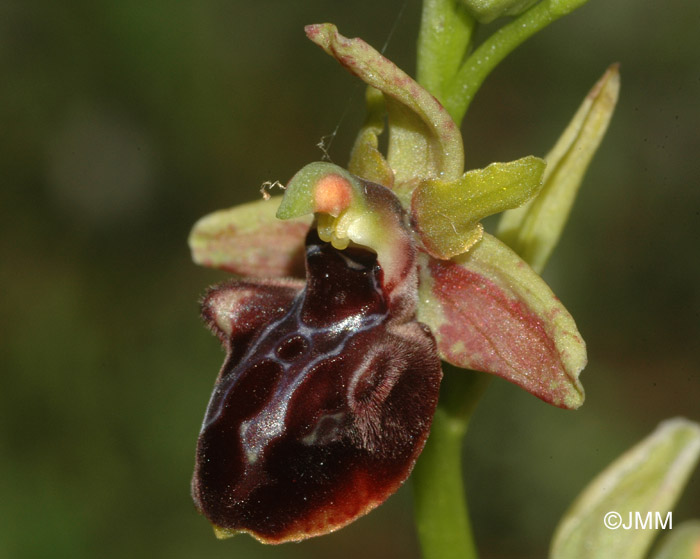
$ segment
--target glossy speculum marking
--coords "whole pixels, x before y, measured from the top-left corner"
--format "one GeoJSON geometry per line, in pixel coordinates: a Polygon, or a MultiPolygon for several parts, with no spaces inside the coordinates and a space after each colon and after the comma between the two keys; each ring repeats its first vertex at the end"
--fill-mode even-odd
{"type": "MultiPolygon", "coordinates": [[[[408,275],[405,295],[396,300],[386,294],[383,269],[372,251],[357,246],[339,250],[320,240],[314,227],[306,238],[306,283],[273,279],[267,282],[233,281],[211,289],[202,306],[205,318],[227,348],[227,356],[210,400],[198,442],[193,492],[196,505],[225,536],[242,530],[265,542],[274,543],[304,539],[340,528],[384,501],[407,478],[425,442],[436,405],[441,374],[434,338],[426,326],[415,321],[416,275],[408,275]]],[[[415,258],[413,246],[406,258],[415,258]]]]}

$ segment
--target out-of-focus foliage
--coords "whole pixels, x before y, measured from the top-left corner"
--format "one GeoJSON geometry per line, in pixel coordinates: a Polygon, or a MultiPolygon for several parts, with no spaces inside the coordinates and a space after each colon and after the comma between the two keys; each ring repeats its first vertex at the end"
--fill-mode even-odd
{"type": "MultiPolygon", "coordinates": [[[[214,209],[257,198],[264,180],[286,180],[307,162],[321,158],[316,143],[341,124],[329,154],[343,165],[362,117],[363,89],[304,37],[304,24],[327,20],[381,48],[404,2],[238,1],[199,0],[176,2],[7,0],[0,7],[0,213],[1,284],[0,313],[0,557],[329,557],[417,557],[407,490],[358,523],[334,535],[290,547],[263,548],[245,536],[220,543],[194,510],[188,493],[196,436],[221,356],[215,342],[197,320],[197,295],[223,275],[191,264],[185,241],[196,218],[214,209]]],[[[515,159],[523,153],[545,154],[593,82],[610,62],[620,61],[623,86],[616,116],[586,178],[569,226],[544,275],[575,317],[589,347],[586,405],[573,414],[552,409],[503,382],[495,382],[480,405],[468,436],[467,481],[475,530],[484,556],[544,556],[557,519],[593,475],[665,417],[680,415],[699,420],[700,260],[696,255],[700,234],[700,160],[696,155],[700,113],[700,56],[695,38],[700,6],[680,0],[641,6],[636,1],[594,1],[526,43],[487,80],[471,107],[464,125],[467,169],[515,159]]],[[[409,0],[386,53],[402,67],[411,69],[420,5],[409,0]]],[[[700,481],[697,473],[674,515],[674,523],[700,515],[700,481]]]]}
{"type": "Polygon", "coordinates": [[[681,418],[673,418],[660,423],[655,431],[617,458],[586,487],[563,516],[555,531],[550,552],[550,559],[644,559],[657,533],[657,528],[663,523],[669,530],[673,530],[672,511],[700,457],[700,424],[681,418]],[[636,520],[645,516],[649,516],[649,521],[636,520]],[[645,529],[634,529],[635,526],[645,525],[645,529]]]}

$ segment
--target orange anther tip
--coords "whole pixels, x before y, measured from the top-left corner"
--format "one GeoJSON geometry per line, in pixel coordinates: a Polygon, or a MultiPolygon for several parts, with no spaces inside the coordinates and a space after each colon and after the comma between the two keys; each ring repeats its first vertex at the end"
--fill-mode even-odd
{"type": "Polygon", "coordinates": [[[327,213],[336,217],[350,205],[352,197],[352,188],[349,181],[345,178],[336,174],[329,174],[319,180],[314,191],[314,211],[317,212],[327,213]]]}

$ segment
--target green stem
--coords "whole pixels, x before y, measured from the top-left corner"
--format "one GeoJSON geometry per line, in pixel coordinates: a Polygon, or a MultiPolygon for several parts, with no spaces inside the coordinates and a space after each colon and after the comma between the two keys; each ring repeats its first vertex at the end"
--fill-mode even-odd
{"type": "Polygon", "coordinates": [[[491,71],[513,50],[531,36],[562,16],[567,14],[586,2],[588,0],[543,0],[497,31],[481,44],[464,63],[450,84],[444,88],[443,104],[456,123],[461,122],[475,94],[491,71]]]}
{"type": "MultiPolygon", "coordinates": [[[[438,406],[433,421],[430,436],[412,474],[414,492],[416,525],[424,559],[477,559],[477,552],[472,533],[462,475],[462,446],[471,415],[492,376],[471,371],[458,370],[446,365],[438,406]]],[[[472,42],[476,21],[465,9],[460,0],[424,0],[418,47],[417,77],[420,84],[437,97],[457,124],[461,122],[476,92],[493,69],[513,50],[531,36],[557,19],[583,4],[588,0],[543,0],[494,33],[463,62],[472,42]]]]}
{"type": "Polygon", "coordinates": [[[417,81],[442,102],[446,87],[454,77],[463,61],[471,42],[476,23],[475,19],[467,12],[460,0],[424,0],[418,41],[417,58],[417,81]]]}
{"type": "Polygon", "coordinates": [[[477,559],[477,554],[472,533],[462,476],[462,446],[469,420],[481,395],[491,379],[490,375],[469,371],[459,370],[446,366],[441,390],[440,399],[433,422],[430,436],[412,474],[416,525],[424,559],[477,559]]]}

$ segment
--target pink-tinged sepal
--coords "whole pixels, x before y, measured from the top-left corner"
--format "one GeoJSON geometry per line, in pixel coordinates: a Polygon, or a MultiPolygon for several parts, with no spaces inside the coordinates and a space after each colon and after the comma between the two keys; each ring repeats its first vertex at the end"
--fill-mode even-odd
{"type": "MultiPolygon", "coordinates": [[[[415,321],[415,308],[386,290],[386,275],[376,252],[354,245],[341,250],[321,240],[313,228],[306,239],[307,281],[303,291],[296,291],[296,285],[254,284],[249,294],[241,281],[214,290],[205,301],[205,314],[219,336],[231,327],[232,342],[209,403],[198,442],[192,489],[195,505],[211,521],[220,538],[244,531],[267,544],[295,541],[337,530],[382,503],[405,481],[425,443],[437,402],[441,373],[435,340],[427,327],[415,321]],[[263,305],[260,318],[253,315],[256,301],[263,305]],[[246,344],[237,343],[244,336],[246,344]]],[[[404,293],[416,291],[414,274],[404,293]]],[[[321,201],[334,201],[332,197],[320,196],[321,201]]]]}
{"type": "Polygon", "coordinates": [[[518,385],[539,398],[558,407],[574,409],[583,404],[584,392],[578,377],[586,362],[586,348],[572,317],[541,278],[519,257],[494,237],[486,235],[467,253],[448,260],[436,260],[424,254],[420,260],[420,281],[418,319],[428,325],[436,337],[441,358],[459,367],[492,373],[518,385]]]}
{"type": "Polygon", "coordinates": [[[230,272],[241,276],[261,278],[272,277],[304,277],[304,239],[312,220],[312,216],[304,216],[285,221],[278,220],[275,216],[281,200],[279,195],[266,200],[259,200],[209,214],[197,221],[190,234],[189,244],[193,259],[197,264],[230,272]]]}

